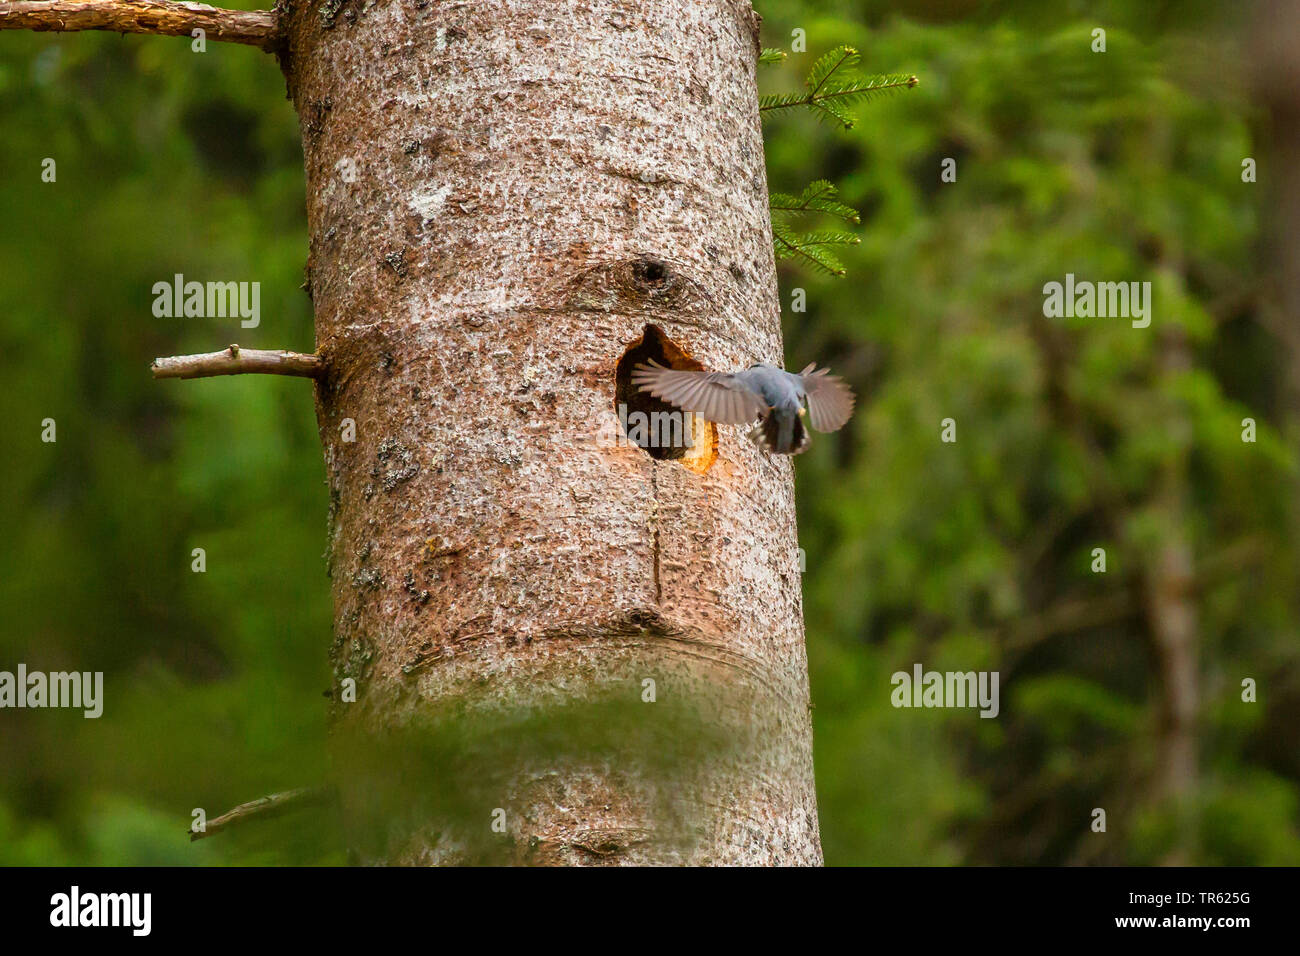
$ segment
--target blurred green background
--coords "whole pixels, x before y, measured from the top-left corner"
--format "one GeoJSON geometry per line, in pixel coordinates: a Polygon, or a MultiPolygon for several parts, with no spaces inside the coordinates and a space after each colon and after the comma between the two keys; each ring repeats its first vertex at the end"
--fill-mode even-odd
{"type": "MultiPolygon", "coordinates": [[[[784,2],[760,2],[766,46],[790,49],[792,29],[806,30],[807,48],[759,74],[763,92],[795,90],[815,56],[841,43],[858,47],[868,71],[916,73],[919,87],[863,106],[851,132],[787,110],[765,122],[770,189],[790,192],[827,177],[864,216],[842,280],[781,266],[789,368],[817,359],[850,378],[864,403],[847,429],[816,441],[797,466],[821,827],[828,864],[1300,863],[1300,591],[1300,362],[1279,254],[1294,223],[1273,221],[1283,183],[1278,112],[1252,92],[1252,5],[1206,3],[784,2]],[[920,661],[929,669],[1000,671],[1002,715],[893,709],[889,676],[920,661]],[[1116,319],[1043,319],[1041,287],[1070,273],[1100,281],[1151,281],[1155,319],[1147,330],[1116,319]],[[1191,636],[1175,656],[1193,661],[1198,680],[1183,687],[1160,632],[1172,612],[1191,636]],[[1165,757],[1190,734],[1195,763],[1169,774],[1165,757]],[[1170,701],[1190,698],[1192,721],[1171,721],[1170,701]],[[1259,161],[1259,183],[1242,183],[1242,158],[1259,161]],[[1107,833],[1089,831],[1094,806],[1107,809],[1107,833]],[[1242,678],[1258,681],[1258,703],[1241,702],[1242,678]],[[942,419],[956,420],[957,443],[939,442],[942,419]],[[1091,30],[1107,29],[1107,53],[1091,52],[1091,30]],[[1095,547],[1106,548],[1107,573],[1090,571],[1095,547]],[[957,182],[939,181],[946,157],[957,160],[957,182]],[[794,288],[807,290],[807,311],[789,309],[794,288]],[[1240,440],[1246,417],[1257,421],[1257,442],[1240,440]]],[[[253,797],[323,779],[330,599],[323,559],[326,493],[309,387],[274,376],[154,383],[150,358],[225,346],[311,349],[311,310],[301,285],[306,235],[298,126],[273,60],[255,50],[215,43],[196,55],[185,39],[0,33],[0,429],[7,451],[0,489],[0,668],[104,670],[110,719],[84,720],[68,711],[6,711],[0,718],[0,864],[331,863],[346,859],[328,814],[311,813],[189,844],[184,833],[196,805],[212,816],[253,797]],[[170,276],[261,281],[262,324],[154,319],[150,286],[170,276]],[[190,572],[192,548],[207,549],[207,573],[190,572]],[[40,182],[43,158],[57,159],[57,184],[40,182]],[[57,444],[40,442],[42,419],[57,420],[57,444]]]]}

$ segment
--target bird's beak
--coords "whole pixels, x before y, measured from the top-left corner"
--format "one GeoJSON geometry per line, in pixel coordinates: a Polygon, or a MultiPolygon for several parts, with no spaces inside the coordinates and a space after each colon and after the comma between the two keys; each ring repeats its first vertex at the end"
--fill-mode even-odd
{"type": "Polygon", "coordinates": [[[807,413],[807,409],[801,406],[798,411],[799,418],[805,417],[807,413]]]}

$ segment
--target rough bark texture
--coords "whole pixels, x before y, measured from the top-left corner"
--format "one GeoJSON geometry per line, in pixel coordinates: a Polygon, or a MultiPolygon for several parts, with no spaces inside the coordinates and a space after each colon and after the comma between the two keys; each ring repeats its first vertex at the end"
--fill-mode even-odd
{"type": "MultiPolygon", "coordinates": [[[[307,279],[316,311],[317,350],[330,371],[316,386],[330,492],[336,674],[360,679],[358,703],[335,707],[339,725],[392,727],[425,711],[564,702],[602,688],[637,695],[644,677],[656,678],[659,695],[724,700],[737,687],[749,703],[722,716],[764,744],[717,758],[674,781],[693,837],[684,845],[658,839],[650,781],[631,766],[522,767],[501,802],[511,839],[533,863],[820,863],[791,463],[759,452],[734,428],[720,428],[716,461],[703,475],[618,440],[614,417],[617,363],[653,324],[694,360],[722,369],[783,360],[755,79],[758,22],[748,0],[520,0],[291,3],[282,62],[303,129],[311,245],[307,279]],[[345,418],[356,421],[356,442],[342,441],[345,418]]],[[[455,838],[411,839],[393,862],[455,861],[455,838]]]]}

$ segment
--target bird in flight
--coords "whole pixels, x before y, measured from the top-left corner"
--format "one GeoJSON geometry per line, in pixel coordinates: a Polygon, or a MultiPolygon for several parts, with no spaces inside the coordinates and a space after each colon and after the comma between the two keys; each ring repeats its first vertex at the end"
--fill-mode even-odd
{"type": "Polygon", "coordinates": [[[759,422],[749,436],[775,454],[799,454],[809,445],[804,420],[819,432],[835,432],[847,422],[853,411],[855,399],[852,390],[840,378],[829,375],[829,369],[817,370],[815,362],[796,375],[769,364],[759,364],[735,373],[668,369],[651,360],[634,367],[631,380],[640,390],[707,420],[722,424],[747,424],[759,422]]]}

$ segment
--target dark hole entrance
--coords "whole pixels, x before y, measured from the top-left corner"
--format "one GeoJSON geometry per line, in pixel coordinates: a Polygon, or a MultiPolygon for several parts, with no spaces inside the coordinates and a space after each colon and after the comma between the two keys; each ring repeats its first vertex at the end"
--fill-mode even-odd
{"type": "Polygon", "coordinates": [[[631,374],[636,365],[652,360],[668,368],[699,371],[704,367],[664,334],[657,325],[646,325],[642,338],[627,349],[619,361],[616,370],[615,410],[623,436],[657,460],[681,460],[684,465],[700,473],[708,469],[716,456],[717,433],[714,424],[686,414],[676,407],[642,391],[631,382],[631,374]]]}
{"type": "Polygon", "coordinates": [[[643,259],[634,264],[634,273],[639,282],[653,284],[661,282],[667,277],[668,271],[666,263],[656,259],[643,259]]]}

